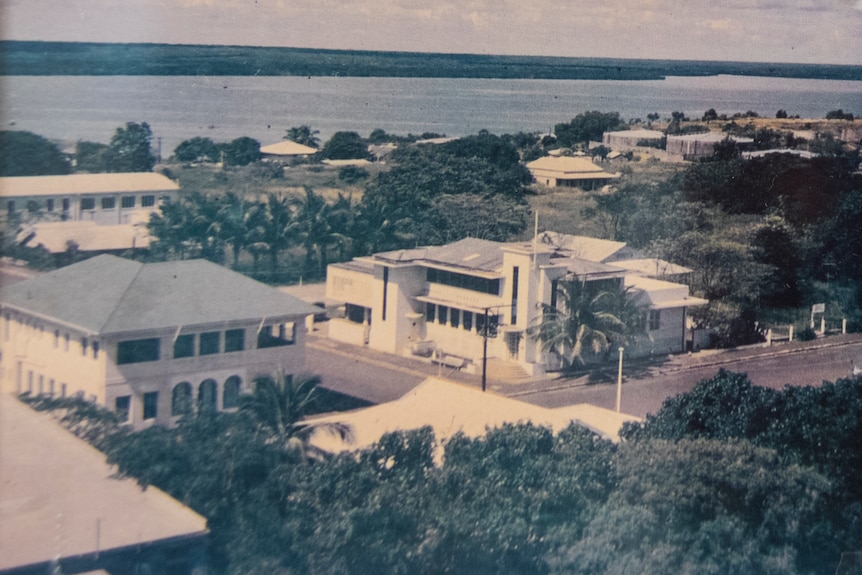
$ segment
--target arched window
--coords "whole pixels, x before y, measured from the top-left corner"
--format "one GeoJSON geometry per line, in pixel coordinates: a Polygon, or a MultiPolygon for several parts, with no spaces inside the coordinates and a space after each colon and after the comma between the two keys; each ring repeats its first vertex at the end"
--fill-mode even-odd
{"type": "Polygon", "coordinates": [[[198,408],[199,412],[213,412],[217,411],[217,384],[215,380],[211,379],[206,379],[200,384],[198,394],[198,408]]]}
{"type": "Polygon", "coordinates": [[[172,393],[172,408],[171,412],[172,416],[179,416],[191,413],[192,407],[192,394],[193,392],[191,383],[187,382],[181,382],[174,387],[172,393]]]}
{"type": "Polygon", "coordinates": [[[224,384],[223,397],[223,409],[229,409],[238,407],[238,403],[241,386],[241,378],[235,375],[228,378],[224,384]]]}

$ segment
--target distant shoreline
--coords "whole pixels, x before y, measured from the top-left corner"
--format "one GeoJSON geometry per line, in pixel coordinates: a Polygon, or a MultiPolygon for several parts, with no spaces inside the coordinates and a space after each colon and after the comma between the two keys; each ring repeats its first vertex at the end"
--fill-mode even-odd
{"type": "Polygon", "coordinates": [[[862,66],[845,65],[590,58],[361,51],[295,48],[157,44],[124,44],[57,42],[0,41],[0,76],[330,76],[365,77],[594,80],[662,80],[669,76],[709,76],[724,75],[862,81],[862,66]]]}

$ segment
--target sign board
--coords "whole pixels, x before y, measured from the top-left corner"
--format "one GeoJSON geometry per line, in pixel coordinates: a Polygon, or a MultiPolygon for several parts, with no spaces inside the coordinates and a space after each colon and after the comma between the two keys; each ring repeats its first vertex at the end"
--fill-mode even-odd
{"type": "Polygon", "coordinates": [[[825,303],[820,303],[818,304],[814,304],[812,307],[812,314],[819,313],[825,313],[825,303]]]}

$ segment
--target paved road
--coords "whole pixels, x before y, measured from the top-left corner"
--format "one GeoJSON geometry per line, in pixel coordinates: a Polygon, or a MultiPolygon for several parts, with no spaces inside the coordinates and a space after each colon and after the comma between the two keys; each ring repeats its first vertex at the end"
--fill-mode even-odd
{"type": "MultiPolygon", "coordinates": [[[[831,338],[822,343],[812,342],[813,348],[795,349],[786,345],[762,350],[758,348],[714,355],[674,356],[662,365],[646,368],[627,365],[622,402],[623,412],[641,416],[656,412],[665,399],[690,390],[701,380],[714,376],[720,368],[747,373],[755,384],[780,389],[787,385],[815,385],[851,375],[851,361],[862,367],[862,341],[857,337],[849,342],[831,338]]],[[[322,375],[325,387],[375,403],[381,403],[399,398],[428,376],[437,374],[437,369],[416,361],[335,343],[325,338],[310,338],[307,348],[307,368],[322,375]]],[[[583,385],[583,380],[560,380],[525,386],[492,383],[490,389],[537,405],[557,407],[585,402],[613,410],[616,399],[615,370],[609,369],[608,383],[583,385]]],[[[479,377],[456,373],[447,377],[478,387],[479,377]]]]}
{"type": "MultiPolygon", "coordinates": [[[[862,367],[862,341],[850,344],[785,354],[781,353],[767,357],[745,358],[721,365],[694,365],[686,367],[686,358],[677,358],[670,366],[654,369],[642,379],[624,380],[622,398],[622,411],[639,416],[657,412],[665,399],[690,390],[697,382],[715,375],[719,368],[747,373],[752,383],[781,390],[786,385],[818,385],[825,380],[830,381],[849,376],[851,372],[851,360],[862,367]]],[[[545,391],[520,395],[519,399],[547,407],[556,407],[580,403],[587,403],[611,409],[615,408],[616,388],[615,383],[609,383],[545,391]]]]}

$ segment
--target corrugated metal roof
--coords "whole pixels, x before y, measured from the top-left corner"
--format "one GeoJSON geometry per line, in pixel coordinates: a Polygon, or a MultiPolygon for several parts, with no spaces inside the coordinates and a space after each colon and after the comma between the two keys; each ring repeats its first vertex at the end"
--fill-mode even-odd
{"type": "Polygon", "coordinates": [[[179,185],[162,174],[148,172],[144,173],[75,174],[68,175],[17,177],[0,178],[0,196],[9,197],[76,195],[118,193],[159,192],[179,190],[179,185]]]}
{"type": "Polygon", "coordinates": [[[379,253],[374,255],[375,259],[393,263],[402,263],[421,262],[448,267],[454,267],[491,272],[497,271],[503,263],[502,243],[474,238],[466,238],[450,244],[379,253]]]}
{"type": "Polygon", "coordinates": [[[6,288],[0,295],[2,302],[23,310],[58,320],[100,334],[170,328],[179,326],[253,320],[265,317],[302,317],[320,311],[298,299],[206,260],[192,260],[145,264],[108,255],[102,255],[36,277],[6,288]]]}
{"type": "Polygon", "coordinates": [[[557,250],[563,257],[574,257],[594,262],[603,262],[626,247],[626,243],[589,237],[551,232],[544,232],[538,236],[540,242],[557,250]]]}

